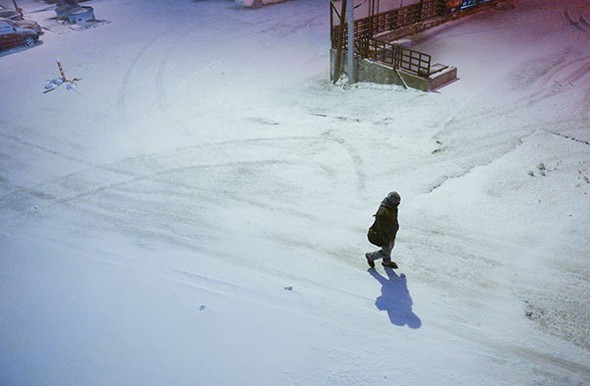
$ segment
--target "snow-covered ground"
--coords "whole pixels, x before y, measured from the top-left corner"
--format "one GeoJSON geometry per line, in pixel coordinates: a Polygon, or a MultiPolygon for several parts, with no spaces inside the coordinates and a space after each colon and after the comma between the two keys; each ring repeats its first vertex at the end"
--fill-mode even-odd
{"type": "Polygon", "coordinates": [[[18,0],[29,16],[49,28],[36,47],[0,52],[0,385],[586,385],[590,383],[590,30],[589,1],[518,0],[412,37],[414,46],[459,69],[460,80],[433,93],[377,85],[334,86],[329,83],[329,6],[327,1],[297,0],[249,11],[228,0],[103,0],[90,3],[102,25],[78,32],[55,24],[45,2],[18,0]],[[401,192],[400,229],[394,255],[400,269],[368,271],[363,253],[373,249],[364,236],[381,199],[392,189],[401,192]],[[44,95],[44,85],[59,76],[55,60],[60,59],[69,78],[81,78],[75,88],[60,87],[44,95]]]}

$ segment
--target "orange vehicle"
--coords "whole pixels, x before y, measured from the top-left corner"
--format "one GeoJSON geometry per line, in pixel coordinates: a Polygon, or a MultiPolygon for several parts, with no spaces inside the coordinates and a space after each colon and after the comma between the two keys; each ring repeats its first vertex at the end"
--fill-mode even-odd
{"type": "Polygon", "coordinates": [[[37,42],[39,35],[34,29],[20,25],[10,20],[2,19],[0,22],[0,49],[5,49],[17,46],[31,46],[37,42]]]}

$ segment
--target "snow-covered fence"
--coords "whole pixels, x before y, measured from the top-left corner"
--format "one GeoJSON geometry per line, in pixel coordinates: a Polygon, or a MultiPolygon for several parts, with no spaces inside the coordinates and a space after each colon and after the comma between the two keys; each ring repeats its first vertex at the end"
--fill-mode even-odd
{"type": "MultiPolygon", "coordinates": [[[[393,31],[406,31],[405,34],[417,32],[420,26],[428,27],[437,24],[435,21],[443,22],[443,19],[456,11],[493,2],[493,0],[354,0],[354,30],[355,40],[364,37],[373,37],[393,31]]],[[[331,0],[330,5],[331,33],[332,48],[336,50],[339,40],[339,35],[342,31],[342,45],[347,43],[347,28],[341,28],[341,23],[347,24],[340,14],[342,9],[342,0],[331,0]]],[[[396,34],[398,37],[401,32],[396,34]]]]}
{"type": "MultiPolygon", "coordinates": [[[[368,0],[357,5],[355,1],[355,14],[354,29],[355,39],[363,37],[372,37],[381,33],[399,29],[435,17],[444,13],[445,7],[445,2],[440,0],[428,0],[414,1],[403,6],[403,1],[396,4],[389,2],[381,2],[377,0],[368,0]]],[[[338,34],[340,30],[341,16],[339,11],[341,8],[341,0],[331,1],[331,29],[333,49],[336,43],[338,34]]],[[[346,41],[346,34],[343,40],[346,41]]]]}

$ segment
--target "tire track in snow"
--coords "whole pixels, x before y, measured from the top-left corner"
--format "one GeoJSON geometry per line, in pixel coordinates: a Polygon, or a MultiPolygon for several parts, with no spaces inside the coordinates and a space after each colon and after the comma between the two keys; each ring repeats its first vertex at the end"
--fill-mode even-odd
{"type": "MultiPolygon", "coordinates": [[[[452,120],[446,123],[442,129],[433,137],[440,142],[445,142],[436,155],[443,158],[448,150],[448,140],[453,138],[463,127],[478,126],[478,122],[488,121],[490,119],[500,117],[509,125],[513,126],[513,130],[505,130],[487,135],[475,142],[481,144],[481,151],[464,151],[466,157],[472,154],[477,158],[481,158],[482,162],[477,162],[462,172],[442,177],[442,181],[434,184],[431,191],[435,190],[451,178],[458,178],[468,173],[473,167],[490,163],[495,159],[494,153],[496,146],[488,140],[492,140],[496,143],[506,144],[511,136],[514,144],[504,150],[508,152],[520,144],[520,139],[538,130],[539,123],[514,124],[509,118],[513,114],[517,115],[524,108],[529,108],[555,96],[570,91],[569,85],[581,82],[588,85],[581,101],[576,104],[572,104],[572,108],[579,109],[580,119],[565,119],[555,122],[541,122],[544,127],[552,126],[554,131],[559,131],[560,128],[567,129],[571,123],[576,125],[584,124],[590,114],[590,59],[590,55],[581,55],[571,58],[566,53],[561,61],[547,70],[536,80],[530,93],[510,104],[474,114],[470,114],[459,122],[452,120]],[[486,156],[490,152],[491,158],[486,156]]],[[[461,135],[469,135],[468,131],[461,135]]],[[[465,113],[460,115],[465,117],[465,113]]]]}
{"type": "Polygon", "coordinates": [[[156,100],[158,108],[163,111],[167,110],[170,106],[168,99],[168,95],[167,84],[164,80],[170,57],[172,53],[182,42],[188,35],[186,32],[186,27],[181,31],[175,31],[174,36],[182,34],[182,39],[173,39],[174,44],[168,44],[158,64],[155,79],[156,100]]]}
{"type": "Polygon", "coordinates": [[[156,96],[157,104],[160,110],[166,110],[169,106],[167,102],[167,93],[166,84],[164,80],[164,77],[169,57],[172,51],[175,47],[175,45],[169,45],[163,55],[158,67],[155,80],[156,96]]]}
{"type": "Polygon", "coordinates": [[[561,14],[570,25],[579,30],[583,32],[587,32],[583,25],[581,25],[579,21],[574,20],[570,14],[568,9],[563,9],[561,14]]]}
{"type": "Polygon", "coordinates": [[[124,76],[116,98],[116,107],[119,113],[120,119],[125,119],[127,114],[127,101],[128,91],[130,83],[131,78],[142,58],[146,53],[162,36],[160,36],[152,39],[146,44],[142,47],[131,61],[128,66],[124,76]]]}
{"type": "Polygon", "coordinates": [[[583,121],[588,121],[590,118],[590,87],[588,87],[588,88],[584,95],[582,105],[581,103],[580,111],[579,113],[582,120],[583,121]]]}
{"type": "MultiPolygon", "coordinates": [[[[83,159],[66,154],[42,145],[26,141],[20,137],[7,134],[0,133],[0,137],[2,137],[12,142],[24,147],[33,148],[50,155],[62,158],[66,160],[73,161],[82,164],[95,167],[96,165],[87,161],[83,159]]],[[[7,122],[3,121],[0,121],[0,124],[4,125],[7,122]]]]}
{"type": "MultiPolygon", "coordinates": [[[[527,102],[530,105],[534,105],[557,95],[568,91],[570,86],[575,82],[581,81],[590,75],[590,55],[581,57],[570,60],[565,60],[560,64],[554,67],[536,83],[527,102]]],[[[590,86],[587,88],[590,90],[590,86]]]]}
{"type": "MultiPolygon", "coordinates": [[[[146,184],[164,189],[181,196],[187,192],[192,192],[206,201],[225,199],[241,202],[251,207],[274,210],[273,203],[265,203],[265,196],[276,196],[281,194],[270,191],[261,196],[247,190],[234,192],[235,186],[227,190],[216,190],[217,194],[209,192],[209,188],[217,189],[213,175],[241,175],[246,171],[253,171],[255,178],[262,178],[261,172],[276,173],[276,170],[287,167],[293,170],[310,169],[316,179],[330,179],[329,183],[322,182],[320,186],[339,186],[349,179],[337,174],[337,169],[325,160],[309,158],[299,153],[298,148],[294,144],[299,142],[307,145],[331,143],[341,148],[343,142],[333,138],[319,137],[285,137],[283,138],[259,138],[247,140],[234,140],[180,148],[161,154],[145,154],[108,164],[93,165],[88,169],[62,176],[51,181],[28,188],[20,187],[8,191],[0,200],[5,207],[13,208],[18,212],[17,216],[25,215],[26,209],[16,204],[23,202],[40,205],[44,202],[51,205],[63,205],[86,211],[93,211],[92,201],[104,196],[118,195],[120,200],[112,202],[123,203],[134,195],[140,196],[152,193],[140,187],[146,184]],[[248,150],[236,158],[231,156],[235,147],[248,150]],[[188,182],[184,176],[189,176],[196,181],[188,182]],[[228,155],[228,160],[223,154],[228,155]]],[[[315,218],[315,213],[289,207],[283,207],[281,211],[292,216],[310,219],[315,218]]],[[[125,211],[124,207],[111,209],[107,208],[98,209],[103,215],[111,211],[115,219],[119,216],[119,209],[125,211]]],[[[297,190],[297,181],[287,182],[292,185],[289,189],[297,190]]],[[[275,189],[272,179],[266,186],[275,189]]],[[[360,179],[357,186],[362,187],[364,182],[360,179]]]]}
{"type": "Polygon", "coordinates": [[[336,136],[332,132],[334,131],[329,131],[321,134],[326,137],[329,138],[340,145],[349,155],[354,167],[356,178],[357,192],[361,193],[366,191],[366,185],[367,177],[365,172],[362,158],[356,148],[344,139],[336,136]]]}
{"type": "MultiPolygon", "coordinates": [[[[523,139],[539,131],[540,123],[513,123],[510,118],[512,114],[538,103],[554,94],[535,97],[535,93],[531,93],[530,96],[518,100],[513,104],[502,106],[495,109],[473,114],[460,114],[461,119],[454,118],[446,122],[441,129],[433,137],[441,146],[432,153],[434,157],[429,163],[442,167],[445,162],[451,162],[449,172],[441,176],[426,189],[425,193],[430,193],[438,189],[448,181],[457,179],[469,174],[475,168],[491,164],[517,148],[522,144],[523,139]],[[473,126],[477,127],[494,118],[501,129],[484,133],[477,131],[465,131],[465,127],[473,126]],[[452,144],[457,141],[466,141],[469,136],[475,136],[469,142],[477,145],[474,147],[458,149],[452,144]],[[503,120],[497,120],[500,116],[503,120]],[[504,121],[507,127],[503,127],[504,121]]],[[[540,84],[547,85],[556,74],[574,64],[582,66],[577,70],[571,73],[568,79],[577,79],[590,75],[585,71],[590,71],[590,55],[574,60],[566,61],[554,67],[552,72],[544,77],[540,84]]],[[[557,133],[561,130],[569,130],[571,125],[583,127],[587,125],[585,119],[570,118],[559,121],[542,122],[543,130],[557,133]]],[[[590,92],[586,94],[590,100],[590,92]]]]}
{"type": "MultiPolygon", "coordinates": [[[[562,12],[563,16],[569,24],[578,30],[590,34],[590,24],[581,11],[573,12],[574,14],[579,13],[577,20],[572,17],[570,11],[565,7],[562,12]]],[[[579,110],[580,118],[585,121],[590,118],[590,84],[586,89],[579,110]]],[[[578,80],[584,76],[587,76],[590,71],[590,64],[586,63],[584,67],[577,71],[576,74],[571,76],[570,82],[578,80]]],[[[585,57],[581,59],[588,58],[585,57]]]]}

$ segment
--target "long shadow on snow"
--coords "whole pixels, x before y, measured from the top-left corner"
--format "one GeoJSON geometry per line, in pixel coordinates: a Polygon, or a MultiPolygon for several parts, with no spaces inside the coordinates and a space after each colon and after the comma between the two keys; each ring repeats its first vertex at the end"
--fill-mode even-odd
{"type": "Polygon", "coordinates": [[[391,323],[398,326],[402,326],[406,325],[413,329],[417,329],[421,327],[422,323],[420,319],[412,310],[413,303],[407,285],[407,280],[404,274],[398,276],[392,268],[385,268],[388,278],[386,278],[380,274],[374,269],[369,269],[368,272],[382,285],[381,292],[381,296],[377,297],[375,304],[380,311],[387,311],[391,323]]]}

